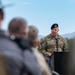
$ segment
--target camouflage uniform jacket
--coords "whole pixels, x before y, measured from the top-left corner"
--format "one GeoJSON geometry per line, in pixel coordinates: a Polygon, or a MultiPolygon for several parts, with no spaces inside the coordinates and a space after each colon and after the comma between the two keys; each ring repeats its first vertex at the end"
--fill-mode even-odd
{"type": "MultiPolygon", "coordinates": [[[[52,37],[50,33],[49,35],[42,39],[41,38],[41,43],[39,47],[38,47],[41,52],[45,55],[48,55],[50,53],[57,52],[56,42],[55,37],[52,37]]],[[[68,51],[68,46],[67,42],[62,36],[58,35],[56,36],[59,38],[58,41],[58,52],[64,52],[68,51]]]]}

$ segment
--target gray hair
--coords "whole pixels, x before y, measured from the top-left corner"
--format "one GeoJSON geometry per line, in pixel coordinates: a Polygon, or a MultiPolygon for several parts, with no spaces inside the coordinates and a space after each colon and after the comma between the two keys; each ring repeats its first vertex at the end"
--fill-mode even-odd
{"type": "Polygon", "coordinates": [[[38,32],[39,32],[37,28],[36,27],[32,25],[33,26],[29,26],[29,31],[28,35],[30,42],[31,47],[36,47],[37,45],[37,40],[36,40],[38,37],[38,32]]]}

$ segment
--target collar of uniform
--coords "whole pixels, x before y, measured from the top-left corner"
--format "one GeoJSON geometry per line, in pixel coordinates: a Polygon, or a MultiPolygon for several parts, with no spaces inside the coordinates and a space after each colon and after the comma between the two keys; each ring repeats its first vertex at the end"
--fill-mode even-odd
{"type": "MultiPolygon", "coordinates": [[[[50,38],[54,38],[55,37],[51,35],[51,33],[46,37],[50,38]]],[[[56,36],[59,37],[59,34],[56,36]]]]}

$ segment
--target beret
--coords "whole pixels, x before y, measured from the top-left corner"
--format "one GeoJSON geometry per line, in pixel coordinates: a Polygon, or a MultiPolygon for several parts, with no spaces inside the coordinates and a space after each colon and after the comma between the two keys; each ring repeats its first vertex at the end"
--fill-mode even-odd
{"type": "Polygon", "coordinates": [[[56,28],[59,26],[57,25],[59,24],[55,23],[51,26],[51,29],[56,28]]]}

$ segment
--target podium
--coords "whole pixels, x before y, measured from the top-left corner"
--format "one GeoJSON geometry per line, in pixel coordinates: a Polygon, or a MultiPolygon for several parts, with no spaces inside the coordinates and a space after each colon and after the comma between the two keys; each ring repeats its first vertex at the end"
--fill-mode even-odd
{"type": "Polygon", "coordinates": [[[51,57],[51,61],[52,69],[57,72],[61,75],[68,75],[69,67],[69,52],[54,52],[52,56],[51,57]]]}

